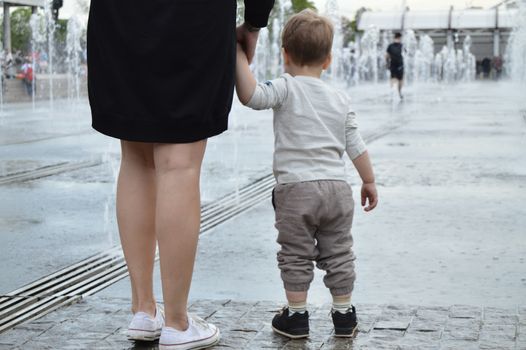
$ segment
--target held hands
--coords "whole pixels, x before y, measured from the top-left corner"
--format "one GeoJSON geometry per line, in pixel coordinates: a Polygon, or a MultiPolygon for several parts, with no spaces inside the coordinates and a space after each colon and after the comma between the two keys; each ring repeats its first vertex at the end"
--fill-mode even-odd
{"type": "Polygon", "coordinates": [[[377,206],[378,202],[378,196],[376,186],[374,182],[370,183],[363,183],[361,191],[361,202],[362,206],[365,206],[368,200],[368,206],[363,209],[367,212],[368,212],[372,210],[377,206]]]}
{"type": "Polygon", "coordinates": [[[248,59],[244,50],[241,44],[238,42],[236,46],[236,53],[238,61],[240,59],[248,60],[248,59]]]}
{"type": "Polygon", "coordinates": [[[249,65],[251,63],[254,57],[259,33],[258,31],[249,31],[249,26],[245,23],[237,27],[236,32],[236,37],[238,45],[238,55],[239,53],[239,44],[247,57],[249,65]]]}

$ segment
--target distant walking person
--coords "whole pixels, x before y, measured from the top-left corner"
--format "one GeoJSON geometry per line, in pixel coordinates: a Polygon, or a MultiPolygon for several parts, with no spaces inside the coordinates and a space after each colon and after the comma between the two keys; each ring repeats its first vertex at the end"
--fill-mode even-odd
{"type": "Polygon", "coordinates": [[[33,70],[33,65],[32,65],[30,60],[29,59],[25,59],[23,64],[21,68],[21,73],[16,76],[21,79],[24,86],[29,96],[33,96],[33,81],[34,77],[33,70]]]}
{"type": "Polygon", "coordinates": [[[495,77],[494,78],[495,80],[499,80],[502,74],[503,66],[503,60],[501,56],[500,55],[495,57],[494,56],[493,62],[492,62],[495,73],[495,77]]]}
{"type": "Polygon", "coordinates": [[[391,76],[391,86],[397,85],[399,95],[402,100],[403,97],[402,92],[404,73],[403,48],[401,41],[402,37],[402,33],[395,33],[394,42],[388,46],[386,54],[386,58],[388,62],[388,66],[390,70],[391,76]]]}
{"type": "Polygon", "coordinates": [[[490,58],[486,57],[482,60],[482,70],[484,79],[488,79],[490,76],[491,71],[492,67],[492,61],[490,58]]]}

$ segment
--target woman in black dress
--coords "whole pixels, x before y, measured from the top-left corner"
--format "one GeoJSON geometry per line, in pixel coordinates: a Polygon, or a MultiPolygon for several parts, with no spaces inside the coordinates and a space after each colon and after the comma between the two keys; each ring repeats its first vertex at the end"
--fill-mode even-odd
{"type": "Polygon", "coordinates": [[[152,0],[146,1],[92,0],[88,28],[89,94],[93,126],[99,132],[121,140],[122,157],[117,189],[117,216],[120,236],[131,280],[133,318],[127,333],[130,339],[154,340],[160,337],[160,347],[167,349],[189,349],[211,345],[219,341],[219,332],[216,327],[187,314],[187,301],[192,276],[200,222],[200,201],[199,182],[201,165],[208,138],[225,132],[233,96],[236,40],[243,45],[249,57],[253,56],[259,28],[266,26],[274,0],[245,0],[245,23],[236,29],[236,0],[152,0]],[[156,242],[158,242],[165,313],[157,306],[153,293],[152,279],[156,242]]]}

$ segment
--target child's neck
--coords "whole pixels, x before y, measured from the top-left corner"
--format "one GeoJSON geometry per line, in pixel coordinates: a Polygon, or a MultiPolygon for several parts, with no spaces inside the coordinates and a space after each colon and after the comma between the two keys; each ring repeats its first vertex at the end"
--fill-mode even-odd
{"type": "Polygon", "coordinates": [[[290,65],[285,65],[285,73],[287,73],[293,76],[307,76],[311,77],[320,78],[323,71],[323,68],[320,66],[311,66],[303,65],[305,66],[300,66],[293,64],[288,64],[290,65]]]}

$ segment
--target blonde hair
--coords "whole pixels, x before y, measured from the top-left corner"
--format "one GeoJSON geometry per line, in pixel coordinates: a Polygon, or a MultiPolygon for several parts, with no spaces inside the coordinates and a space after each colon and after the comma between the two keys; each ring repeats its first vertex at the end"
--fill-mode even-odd
{"type": "Polygon", "coordinates": [[[282,37],[282,46],[294,63],[302,66],[304,65],[319,64],[323,63],[330,54],[332,47],[334,33],[334,29],[331,21],[327,18],[319,15],[313,11],[306,9],[292,16],[287,22],[283,30],[282,37]]]}

